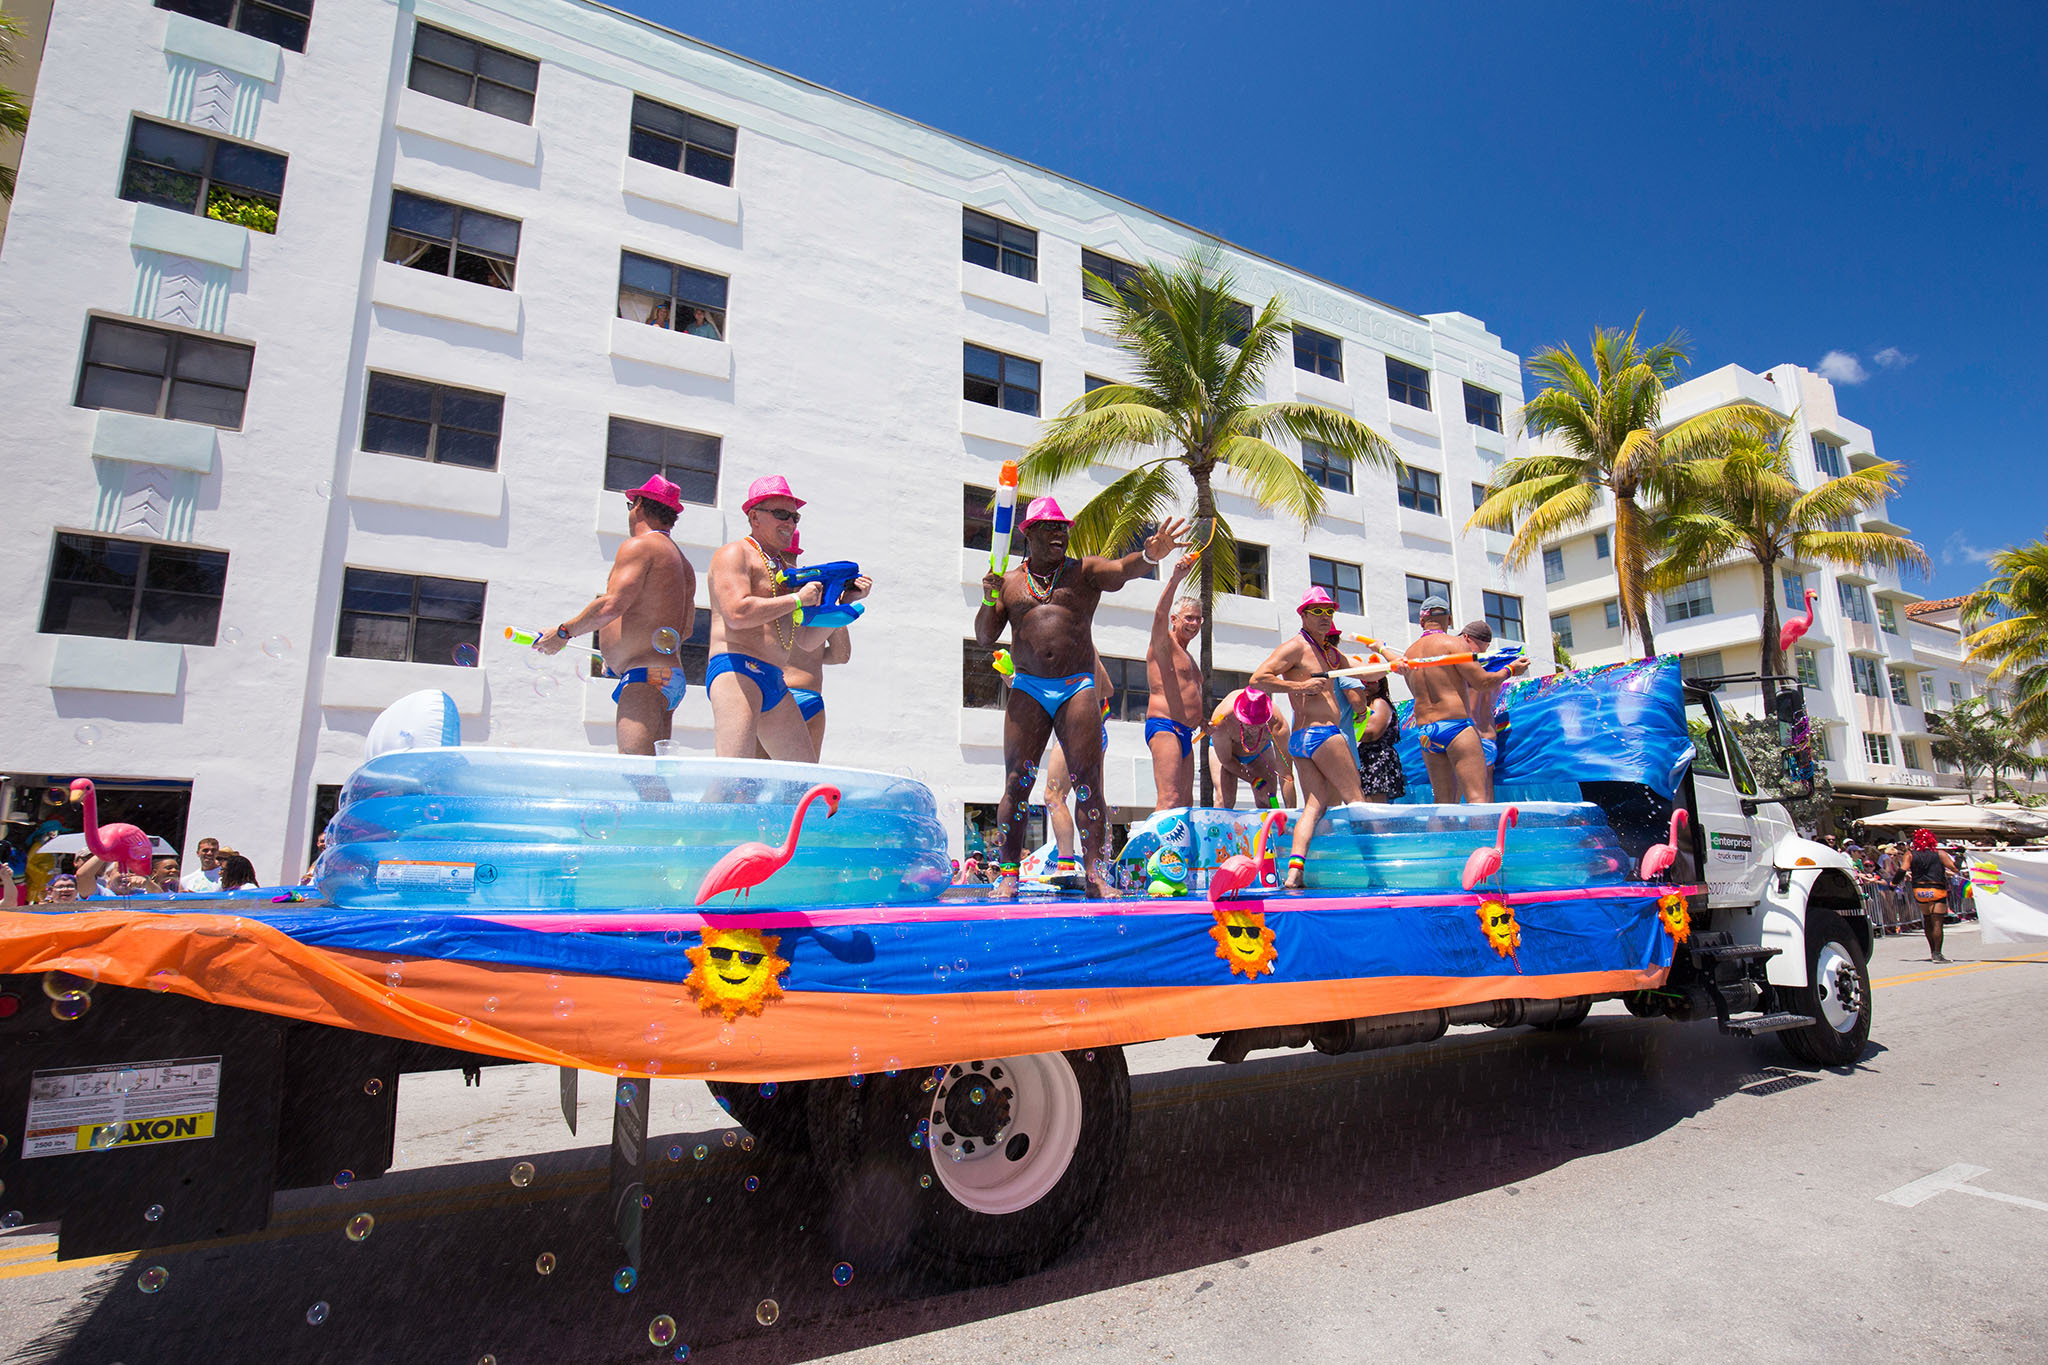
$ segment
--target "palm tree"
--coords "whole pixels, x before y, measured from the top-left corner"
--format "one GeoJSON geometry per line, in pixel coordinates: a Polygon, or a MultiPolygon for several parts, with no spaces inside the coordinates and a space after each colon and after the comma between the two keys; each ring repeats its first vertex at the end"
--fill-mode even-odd
{"type": "Polygon", "coordinates": [[[1853,529],[1855,517],[1896,494],[1903,479],[1902,465],[1883,461],[1804,489],[1797,483],[1791,446],[1797,428],[1790,419],[1773,418],[1770,429],[1733,431],[1724,452],[1681,464],[1669,471],[1669,499],[1660,522],[1662,554],[1646,576],[1652,591],[1673,588],[1733,555],[1747,555],[1762,568],[1764,595],[1761,645],[1766,674],[1782,675],[1776,565],[1786,560],[1843,567],[1912,566],[1926,573],[1930,562],[1922,547],[1904,535],[1853,529]]]}
{"type": "MultiPolygon", "coordinates": [[[[1119,285],[1084,271],[1086,294],[1100,308],[1136,376],[1133,382],[1103,385],[1077,399],[1053,419],[1019,465],[1025,487],[1042,490],[1102,465],[1125,469],[1079,513],[1071,535],[1077,551],[1115,553],[1184,502],[1183,481],[1192,486],[1193,517],[1204,551],[1197,576],[1203,613],[1199,662],[1207,678],[1213,666],[1212,609],[1221,557],[1223,584],[1235,585],[1237,566],[1234,535],[1215,507],[1215,481],[1222,470],[1249,499],[1309,527],[1324,507],[1324,491],[1273,438],[1281,435],[1319,442],[1342,461],[1392,469],[1400,462],[1389,441],[1347,413],[1306,401],[1264,401],[1261,382],[1290,334],[1282,298],[1274,295],[1256,312],[1234,297],[1236,280],[1206,247],[1171,265],[1148,263],[1119,285]]],[[[1198,769],[1203,803],[1213,800],[1206,741],[1198,769]]]]}
{"type": "MultiPolygon", "coordinates": [[[[11,135],[18,139],[25,136],[29,115],[28,105],[18,93],[0,85],[0,136],[11,135]]],[[[11,15],[0,13],[0,69],[10,65],[15,58],[15,40],[24,32],[20,22],[11,15]]],[[[15,191],[16,173],[13,167],[0,166],[0,199],[11,199],[15,191]]]]}
{"type": "Polygon", "coordinates": [[[2015,719],[1994,709],[1987,698],[1975,697],[1957,704],[1945,712],[1929,712],[1928,725],[1935,736],[1931,747],[1936,758],[1957,765],[1965,779],[1967,799],[1974,803],[1976,775],[1983,773],[1991,774],[1991,795],[1995,801],[2000,793],[2002,774],[2014,770],[2032,775],[2042,764],[2026,750],[2027,738],[2015,719]]]}
{"type": "Polygon", "coordinates": [[[1627,332],[1600,327],[1593,336],[1591,371],[1566,344],[1543,349],[1528,361],[1529,368],[1546,386],[1522,407],[1521,422],[1529,436],[1553,436],[1555,450],[1524,455],[1505,463],[1466,526],[1515,531],[1505,561],[1517,568],[1539,552],[1544,542],[1585,523],[1597,511],[1603,492],[1612,498],[1616,518],[1612,548],[1624,627],[1641,638],[1645,658],[1656,652],[1645,577],[1654,550],[1656,502],[1675,463],[1718,453],[1734,433],[1758,428],[1772,417],[1767,410],[1750,403],[1731,404],[1662,429],[1663,398],[1687,359],[1683,332],[1644,348],[1638,341],[1641,318],[1627,332]]]}
{"type": "Polygon", "coordinates": [[[1999,550],[1989,561],[1995,575],[1965,601],[1963,622],[1974,629],[1968,640],[1971,662],[1991,662],[1991,680],[2013,679],[2013,722],[2028,736],[2048,735],[2048,536],[2029,545],[1999,550]]]}

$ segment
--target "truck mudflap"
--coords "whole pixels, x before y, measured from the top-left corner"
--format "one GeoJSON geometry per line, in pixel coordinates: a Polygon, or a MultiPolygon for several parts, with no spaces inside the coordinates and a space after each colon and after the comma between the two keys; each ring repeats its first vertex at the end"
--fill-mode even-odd
{"type": "Polygon", "coordinates": [[[1696,887],[1636,884],[1555,890],[1252,896],[1212,904],[1195,898],[1090,902],[948,900],[929,905],[705,914],[663,911],[479,916],[337,910],[315,904],[237,906],[241,914],[193,913],[174,905],[60,914],[0,914],[0,973],[72,972],[101,985],[143,988],[289,1019],[497,1057],[627,1075],[758,1081],[804,1079],[944,1064],[963,1056],[1019,1055],[1269,1025],[1389,1014],[1506,999],[1559,999],[1646,990],[1665,980],[1680,924],[1667,913],[1696,887]]]}

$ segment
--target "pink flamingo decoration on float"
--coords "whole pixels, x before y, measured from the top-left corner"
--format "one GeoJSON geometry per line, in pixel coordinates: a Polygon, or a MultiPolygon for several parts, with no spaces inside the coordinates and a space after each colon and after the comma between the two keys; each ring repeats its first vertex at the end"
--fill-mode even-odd
{"type": "Polygon", "coordinates": [[[153,848],[149,837],[133,824],[116,823],[103,826],[99,824],[95,786],[90,779],[80,778],[69,784],[73,800],[83,800],[83,836],[89,851],[96,857],[127,872],[147,875],[151,869],[153,848]]]}
{"type": "Polygon", "coordinates": [[[700,906],[713,896],[729,890],[745,895],[787,864],[794,855],[805,811],[814,801],[822,799],[828,807],[828,816],[836,813],[841,796],[839,788],[821,783],[812,787],[801,797],[795,808],[787,835],[780,849],[750,841],[736,846],[723,855],[706,874],[699,887],[695,903],[700,906]]]}
{"type": "Polygon", "coordinates": [[[1208,896],[1212,905],[1248,886],[1262,885],[1262,874],[1269,869],[1266,849],[1269,837],[1276,837],[1285,830],[1286,812],[1272,809],[1263,818],[1256,834],[1251,855],[1234,854],[1221,860],[1209,879],[1208,896]]]}
{"type": "Polygon", "coordinates": [[[1517,806],[1510,805],[1503,812],[1498,822],[1496,844],[1490,847],[1482,846],[1472,851],[1466,862],[1461,879],[1462,887],[1469,892],[1481,882],[1499,874],[1503,864],[1507,831],[1518,824],[1519,811],[1517,806]]]}
{"type": "Polygon", "coordinates": [[[1674,809],[1671,818],[1667,843],[1652,845],[1644,854],[1640,864],[1639,872],[1642,880],[1649,881],[1665,872],[1675,863],[1678,853],[1678,835],[1680,828],[1686,825],[1689,817],[1683,807],[1674,809]]]}
{"type": "Polygon", "coordinates": [[[1781,628],[1779,642],[1781,653],[1789,651],[1797,640],[1803,637],[1814,626],[1814,603],[1817,593],[1812,589],[1806,589],[1804,596],[1805,602],[1804,617],[1787,620],[1781,628]]]}

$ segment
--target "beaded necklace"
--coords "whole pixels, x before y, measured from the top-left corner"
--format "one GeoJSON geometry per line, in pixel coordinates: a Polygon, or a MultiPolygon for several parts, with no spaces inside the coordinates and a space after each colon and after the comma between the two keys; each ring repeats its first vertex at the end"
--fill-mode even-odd
{"type": "Polygon", "coordinates": [[[1027,581],[1027,591],[1033,600],[1042,603],[1048,600],[1057,587],[1067,561],[1063,558],[1042,587],[1039,578],[1031,569],[1027,559],[1023,567],[1027,581]]]}
{"type": "Polygon", "coordinates": [[[1333,655],[1339,662],[1342,667],[1343,654],[1333,645],[1327,644],[1325,640],[1320,640],[1304,626],[1300,633],[1311,645],[1315,651],[1318,662],[1328,666],[1333,655]]]}
{"type": "MultiPolygon", "coordinates": [[[[795,612],[774,621],[772,625],[773,634],[786,653],[793,652],[797,634],[795,612]],[[783,630],[786,621],[788,625],[788,635],[785,640],[783,630]]],[[[764,565],[779,582],[783,569],[779,559],[766,550],[751,534],[746,539],[760,557],[764,565]]]]}

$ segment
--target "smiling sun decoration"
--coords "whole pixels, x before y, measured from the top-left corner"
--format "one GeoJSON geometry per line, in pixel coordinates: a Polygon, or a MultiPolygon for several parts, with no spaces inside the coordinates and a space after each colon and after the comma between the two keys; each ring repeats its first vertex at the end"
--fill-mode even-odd
{"type": "Polygon", "coordinates": [[[1277,956],[1274,930],[1266,926],[1263,912],[1219,908],[1215,911],[1217,922],[1208,931],[1217,944],[1216,956],[1227,964],[1232,974],[1242,973],[1249,982],[1262,974],[1272,974],[1277,956]]]}
{"type": "Polygon", "coordinates": [[[1518,951],[1521,941],[1521,930],[1513,909],[1504,899],[1488,898],[1480,901],[1477,907],[1477,913],[1483,932],[1500,957],[1513,959],[1519,972],[1520,968],[1518,951]]]}
{"type": "Polygon", "coordinates": [[[1690,933],[1689,913],[1682,895],[1677,892],[1669,892],[1658,900],[1658,912],[1664,925],[1676,944],[1681,945],[1688,940],[1690,933]]]}
{"type": "Polygon", "coordinates": [[[683,982],[705,1014],[718,1013],[730,1024],[742,1014],[760,1015],[767,1004],[782,997],[783,992],[777,978],[789,970],[790,962],[776,953],[781,938],[747,929],[723,929],[708,927],[701,932],[701,945],[685,951],[694,968],[683,982]]]}

